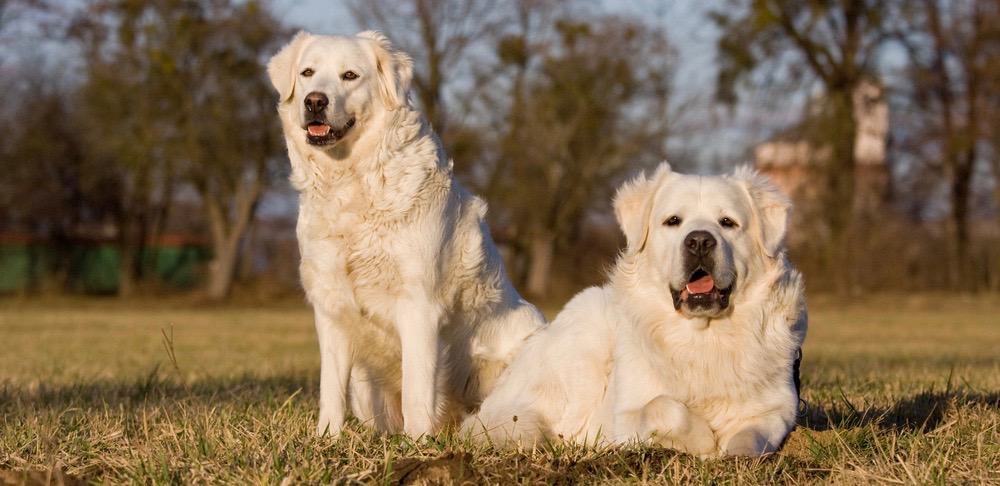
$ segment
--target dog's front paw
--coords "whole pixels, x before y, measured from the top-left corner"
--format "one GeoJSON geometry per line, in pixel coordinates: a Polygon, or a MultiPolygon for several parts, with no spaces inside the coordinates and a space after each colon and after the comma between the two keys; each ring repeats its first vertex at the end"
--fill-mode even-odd
{"type": "Polygon", "coordinates": [[[756,457],[774,451],[775,449],[762,434],[753,429],[745,429],[732,436],[721,448],[721,454],[724,456],[743,456],[756,457]]]}
{"type": "Polygon", "coordinates": [[[659,396],[647,404],[643,409],[640,415],[640,434],[642,438],[660,446],[677,450],[704,457],[715,454],[716,449],[716,442],[714,434],[709,425],[702,417],[692,413],[684,404],[664,396],[659,396]]]}
{"type": "Polygon", "coordinates": [[[408,416],[404,418],[404,433],[411,438],[419,438],[433,433],[434,429],[433,421],[431,417],[423,416],[408,416]]]}
{"type": "Polygon", "coordinates": [[[328,435],[334,437],[339,435],[343,427],[344,423],[343,417],[335,417],[333,413],[321,411],[319,419],[316,429],[316,435],[320,437],[328,435]]]}

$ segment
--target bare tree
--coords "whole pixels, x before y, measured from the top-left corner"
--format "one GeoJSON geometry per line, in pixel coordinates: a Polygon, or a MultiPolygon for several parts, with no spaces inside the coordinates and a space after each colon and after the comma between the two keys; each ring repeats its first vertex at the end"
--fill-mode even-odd
{"type": "Polygon", "coordinates": [[[264,60],[278,48],[284,30],[258,1],[241,4],[214,2],[206,10],[197,52],[179,53],[196,59],[187,74],[190,84],[179,93],[182,102],[179,107],[187,123],[183,134],[189,162],[184,173],[200,194],[209,227],[213,253],[209,266],[208,297],[215,300],[227,297],[231,291],[241,245],[252,221],[261,196],[275,178],[283,147],[273,110],[273,94],[263,70],[264,60]]]}
{"type": "Polygon", "coordinates": [[[459,64],[464,60],[468,50],[475,42],[486,38],[497,26],[500,19],[497,10],[498,3],[490,0],[351,0],[350,7],[358,24],[365,29],[379,30],[392,39],[394,43],[413,56],[415,63],[413,83],[420,103],[426,117],[447,143],[450,132],[446,91],[456,77],[467,73],[459,64]]]}
{"type": "Polygon", "coordinates": [[[141,271],[140,256],[147,241],[156,237],[156,228],[160,226],[152,218],[166,212],[173,195],[167,191],[174,176],[173,166],[164,150],[163,132],[169,129],[170,114],[158,100],[163,100],[163,86],[155,71],[158,64],[153,53],[157,45],[156,33],[141,29],[142,13],[121,2],[96,2],[87,7],[70,27],[69,34],[79,42],[85,63],[85,80],[80,89],[80,118],[101,122],[80,124],[84,139],[88,168],[106,167],[117,180],[118,198],[115,207],[119,260],[118,295],[126,297],[134,293],[141,271]]]}
{"type": "MultiPolygon", "coordinates": [[[[753,76],[763,70],[782,71],[792,77],[818,81],[824,89],[827,100],[827,125],[822,129],[833,154],[816,161],[823,186],[819,200],[831,236],[827,246],[827,267],[850,265],[851,226],[855,216],[855,137],[858,123],[851,99],[861,83],[876,70],[879,51],[887,36],[885,29],[887,3],[876,0],[838,0],[826,2],[806,2],[794,0],[752,0],[748,6],[743,2],[730,1],[727,9],[714,12],[713,17],[723,31],[719,37],[720,61],[717,98],[732,103],[739,97],[739,82],[759,80],[753,76]]],[[[841,292],[850,286],[850,273],[841,271],[836,281],[841,292]]]]}
{"type": "Polygon", "coordinates": [[[969,225],[972,183],[976,164],[980,159],[980,146],[988,123],[987,100],[991,87],[990,72],[997,50],[997,6],[988,2],[923,0],[906,8],[910,23],[900,37],[909,54],[909,71],[915,107],[923,112],[931,123],[923,123],[924,151],[930,149],[941,156],[933,161],[947,177],[954,248],[953,262],[950,266],[952,286],[967,282],[972,269],[969,252],[971,238],[969,225]]]}
{"type": "MultiPolygon", "coordinates": [[[[1000,227],[1000,121],[1000,77],[1000,34],[1000,9],[998,3],[994,3],[992,8],[983,13],[988,19],[988,25],[993,27],[989,37],[992,41],[983,49],[983,53],[989,60],[986,67],[986,86],[984,90],[986,95],[987,113],[988,122],[986,124],[990,150],[990,159],[992,167],[994,204],[994,208],[997,227],[1000,227]]],[[[1000,289],[1000,258],[996,258],[993,270],[991,285],[994,290],[1000,289]]]]}
{"type": "Polygon", "coordinates": [[[94,3],[73,29],[85,48],[88,70],[85,101],[91,117],[103,123],[90,125],[93,153],[114,162],[121,171],[124,189],[119,226],[122,266],[121,293],[127,294],[132,287],[137,249],[163,225],[178,183],[190,183],[201,197],[213,250],[209,267],[208,296],[213,299],[226,298],[232,285],[240,244],[253,218],[257,203],[270,181],[281,152],[272,95],[262,65],[280,41],[283,30],[261,2],[157,0],[138,4],[130,1],[108,0],[94,3]]]}
{"type": "Polygon", "coordinates": [[[545,297],[549,290],[555,249],[566,247],[595,202],[607,200],[624,171],[662,158],[668,129],[666,110],[674,55],[663,33],[634,20],[611,17],[576,19],[563,17],[555,22],[553,45],[532,45],[526,37],[508,36],[499,43],[500,59],[512,67],[514,79],[510,86],[510,113],[499,113],[507,119],[498,154],[502,162],[492,197],[517,227],[518,244],[528,252],[527,292],[536,297],[545,297]]]}
{"type": "Polygon", "coordinates": [[[0,116],[0,129],[4,134],[0,147],[0,171],[5,175],[0,180],[0,230],[25,232],[46,242],[55,252],[48,261],[33,260],[32,273],[44,270],[49,274],[38,273],[29,290],[67,290],[70,284],[72,256],[70,243],[82,226],[98,226],[117,209],[119,186],[111,171],[88,163],[78,125],[80,119],[71,100],[78,98],[74,87],[62,85],[52,73],[26,69],[19,74],[23,85],[7,87],[11,102],[0,116]]]}

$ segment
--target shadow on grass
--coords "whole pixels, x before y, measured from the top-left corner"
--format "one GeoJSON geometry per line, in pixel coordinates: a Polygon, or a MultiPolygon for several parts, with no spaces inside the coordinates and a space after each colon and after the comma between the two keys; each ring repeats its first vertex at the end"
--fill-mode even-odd
{"type": "Polygon", "coordinates": [[[290,396],[297,393],[310,394],[318,389],[318,376],[309,371],[296,372],[269,376],[247,375],[201,379],[190,383],[181,383],[166,377],[156,367],[146,377],[132,381],[114,380],[95,380],[55,386],[40,384],[28,387],[6,383],[0,385],[0,409],[7,413],[19,411],[25,412],[60,411],[70,408],[93,409],[144,406],[168,406],[172,404],[259,404],[282,403],[290,396]]]}
{"type": "Polygon", "coordinates": [[[0,485],[37,486],[85,486],[91,483],[81,478],[67,474],[58,467],[53,467],[47,470],[16,471],[10,470],[0,470],[0,485]]]}
{"type": "MultiPolygon", "coordinates": [[[[0,408],[8,412],[27,411],[60,411],[71,407],[86,409],[126,406],[163,406],[173,404],[240,404],[251,403],[263,405],[284,402],[289,396],[300,393],[311,397],[318,389],[317,374],[312,370],[295,371],[271,376],[247,375],[206,378],[189,383],[180,383],[155,367],[143,378],[131,381],[113,380],[95,380],[55,386],[40,384],[28,387],[6,383],[0,385],[0,408]]],[[[939,392],[930,390],[902,398],[890,406],[856,405],[843,395],[840,401],[821,404],[809,403],[797,422],[800,427],[817,431],[874,425],[883,429],[927,432],[938,427],[950,409],[977,406],[1000,409],[1000,391],[986,393],[963,390],[946,390],[939,392]]]]}
{"type": "Polygon", "coordinates": [[[700,480],[709,482],[739,462],[767,466],[758,468],[759,481],[767,478],[794,477],[809,479],[820,479],[828,475],[828,471],[816,469],[809,464],[796,458],[773,455],[757,459],[745,458],[727,458],[719,460],[704,461],[677,451],[657,448],[611,448],[598,452],[574,449],[564,454],[548,447],[543,454],[503,451],[489,457],[486,461],[467,452],[446,452],[434,458],[409,458],[396,461],[382,468],[390,472],[385,479],[385,484],[480,484],[484,483],[573,485],[600,482],[598,478],[637,480],[668,477],[672,474],[680,474],[676,479],[700,480]]]}
{"type": "Polygon", "coordinates": [[[942,392],[927,391],[901,399],[889,407],[857,406],[843,396],[841,401],[823,406],[808,405],[805,412],[798,422],[798,426],[817,431],[869,426],[874,425],[886,430],[902,430],[925,433],[937,428],[949,410],[960,407],[979,406],[1000,409],[1000,392],[985,393],[947,390],[942,392]]]}

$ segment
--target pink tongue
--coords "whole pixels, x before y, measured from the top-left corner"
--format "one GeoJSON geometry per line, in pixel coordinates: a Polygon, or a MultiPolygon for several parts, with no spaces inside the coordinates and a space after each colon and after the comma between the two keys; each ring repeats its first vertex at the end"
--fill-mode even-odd
{"type": "Polygon", "coordinates": [[[686,287],[689,293],[696,294],[711,292],[715,286],[713,278],[707,275],[695,281],[688,283],[686,287]]]}
{"type": "Polygon", "coordinates": [[[309,125],[307,129],[310,135],[315,136],[326,136],[330,131],[331,127],[328,125],[309,125]]]}

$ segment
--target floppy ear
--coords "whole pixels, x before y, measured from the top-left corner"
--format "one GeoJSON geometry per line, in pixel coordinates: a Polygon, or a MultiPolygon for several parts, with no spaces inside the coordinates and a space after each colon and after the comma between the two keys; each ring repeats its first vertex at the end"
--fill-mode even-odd
{"type": "Polygon", "coordinates": [[[407,95],[411,83],[413,62],[409,55],[395,48],[384,35],[376,31],[365,31],[357,34],[357,37],[367,39],[373,42],[376,60],[377,74],[381,88],[381,95],[388,110],[393,110],[407,104],[407,95]]]}
{"type": "Polygon", "coordinates": [[[613,204],[616,217],[627,241],[626,254],[633,254],[641,252],[644,248],[648,235],[650,214],[652,207],[652,200],[658,186],[671,172],[669,164],[665,162],[660,164],[652,177],[648,178],[644,172],[622,185],[617,191],[613,204]]]}
{"type": "Polygon", "coordinates": [[[310,34],[304,31],[299,31],[287,45],[271,58],[267,66],[267,71],[273,85],[279,94],[279,101],[283,102],[289,99],[292,95],[297,74],[296,64],[299,56],[299,52],[310,34]]]}
{"type": "Polygon", "coordinates": [[[760,174],[749,166],[745,166],[735,169],[733,176],[746,190],[750,198],[755,218],[758,222],[758,236],[768,257],[774,258],[784,246],[784,240],[786,233],[791,203],[788,197],[781,191],[765,176],[760,174]]]}

